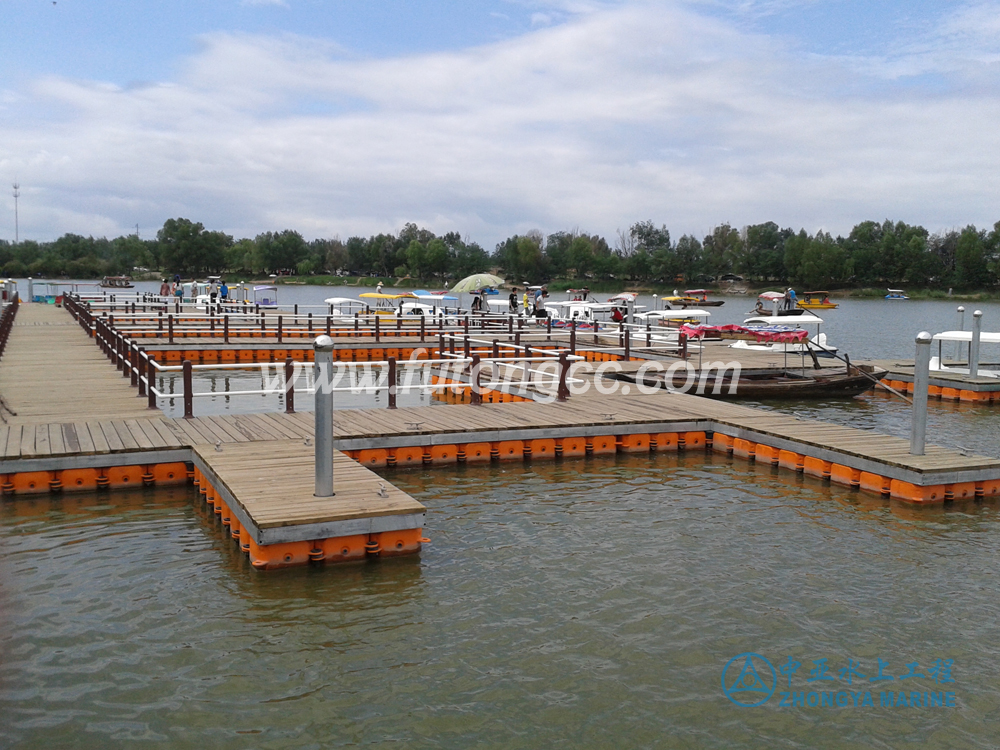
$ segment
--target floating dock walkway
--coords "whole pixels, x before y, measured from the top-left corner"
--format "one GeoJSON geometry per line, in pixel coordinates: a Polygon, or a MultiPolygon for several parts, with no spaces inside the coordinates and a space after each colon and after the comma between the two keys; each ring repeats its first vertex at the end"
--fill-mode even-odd
{"type": "MultiPolygon", "coordinates": [[[[170,419],[146,403],[67,312],[44,304],[22,305],[0,365],[0,394],[9,405],[0,424],[0,480],[5,495],[195,482],[229,534],[259,569],[419,552],[427,510],[372,471],[381,467],[580,457],[605,454],[711,450],[913,503],[927,503],[1000,496],[1000,460],[929,446],[924,456],[910,455],[908,440],[682,394],[626,392],[573,394],[566,402],[516,402],[380,409],[337,410],[334,414],[334,498],[313,498],[313,415],[268,413],[170,419]]],[[[239,354],[244,343],[235,341],[226,350],[239,354]]]]}

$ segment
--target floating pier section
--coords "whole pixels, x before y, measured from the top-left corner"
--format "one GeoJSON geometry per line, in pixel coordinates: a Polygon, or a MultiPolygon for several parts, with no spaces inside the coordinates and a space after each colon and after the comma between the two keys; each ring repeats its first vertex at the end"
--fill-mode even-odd
{"type": "Polygon", "coordinates": [[[0,485],[13,503],[19,495],[193,482],[220,521],[220,527],[260,570],[418,553],[425,540],[426,508],[373,472],[383,467],[434,466],[479,462],[569,459],[608,454],[713,451],[915,504],[1000,496],[1000,460],[928,446],[924,455],[912,455],[907,440],[678,393],[625,391],[565,395],[557,366],[573,353],[568,378],[583,380],[581,362],[626,357],[614,337],[577,336],[572,331],[497,330],[467,332],[463,325],[425,335],[421,343],[409,332],[386,340],[354,322],[331,326],[337,359],[388,367],[386,351],[426,348],[428,356],[454,355],[470,369],[461,375],[436,375],[434,386],[453,403],[446,406],[337,410],[334,414],[333,449],[334,497],[314,496],[314,415],[293,412],[170,419],[155,407],[155,368],[190,361],[191,353],[210,351],[225,362],[254,366],[262,346],[271,362],[294,351],[310,362],[313,338],[326,330],[330,322],[282,330],[282,342],[236,337],[221,341],[219,320],[186,321],[185,331],[204,331],[205,337],[156,335],[159,313],[136,314],[136,338],[130,336],[131,317],[112,320],[112,310],[68,301],[69,311],[42,304],[22,305],[12,323],[0,367],[0,485]],[[478,398],[471,382],[477,369],[513,367],[537,353],[557,367],[548,382],[525,366],[514,381],[519,397],[506,400],[478,398]]]}

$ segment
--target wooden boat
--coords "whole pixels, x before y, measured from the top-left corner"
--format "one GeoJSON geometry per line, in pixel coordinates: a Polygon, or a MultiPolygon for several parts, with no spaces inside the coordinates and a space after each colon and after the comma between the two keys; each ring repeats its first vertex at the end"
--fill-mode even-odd
{"type": "MultiPolygon", "coordinates": [[[[790,369],[782,370],[745,370],[741,372],[734,388],[731,373],[725,374],[718,388],[714,373],[706,378],[703,392],[699,392],[696,386],[688,389],[686,393],[719,399],[786,399],[843,398],[857,396],[874,387],[876,381],[888,372],[868,365],[852,366],[850,375],[843,369],[806,370],[805,374],[790,369]]],[[[646,375],[643,384],[668,388],[664,372],[646,375]]],[[[673,389],[683,390],[687,380],[687,371],[680,371],[674,375],[673,389]]],[[[616,377],[635,382],[635,374],[621,373],[616,377]]]]}
{"type": "Polygon", "coordinates": [[[823,291],[814,291],[812,292],[804,292],[801,299],[797,303],[797,307],[806,309],[836,309],[839,305],[829,300],[829,292],[823,291]]]}
{"type": "Polygon", "coordinates": [[[107,276],[103,278],[100,286],[104,288],[120,289],[125,288],[134,288],[134,285],[130,276],[107,276]]]}
{"type": "Polygon", "coordinates": [[[692,290],[685,290],[683,295],[687,298],[694,298],[698,300],[694,306],[699,307],[718,307],[724,305],[724,300],[708,300],[707,296],[710,292],[705,289],[694,289],[692,290]]]}

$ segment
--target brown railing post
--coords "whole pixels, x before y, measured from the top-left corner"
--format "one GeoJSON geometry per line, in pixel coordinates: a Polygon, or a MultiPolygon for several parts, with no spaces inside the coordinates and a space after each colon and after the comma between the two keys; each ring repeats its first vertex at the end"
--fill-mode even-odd
{"type": "Polygon", "coordinates": [[[168,341],[170,344],[174,344],[174,320],[173,315],[168,315],[168,341]]]}
{"type": "Polygon", "coordinates": [[[129,358],[128,359],[130,379],[130,386],[139,386],[139,360],[138,347],[133,342],[129,342],[128,345],[129,358]]]}
{"type": "Polygon", "coordinates": [[[148,355],[147,360],[147,392],[146,390],[148,408],[154,409],[158,408],[154,389],[156,381],[156,370],[153,357],[148,355]]]}
{"type": "Polygon", "coordinates": [[[420,338],[421,344],[425,342],[426,325],[425,316],[421,315],[420,318],[420,338]]]}
{"type": "Polygon", "coordinates": [[[285,367],[284,371],[285,375],[286,405],[285,413],[290,414],[294,413],[294,361],[291,357],[285,359],[285,367]]]}
{"type": "Polygon", "coordinates": [[[482,405],[482,395],[480,381],[480,370],[481,362],[479,354],[473,354],[472,359],[470,374],[471,391],[470,396],[470,403],[473,405],[482,405]]]}
{"type": "Polygon", "coordinates": [[[229,315],[224,313],[223,318],[223,331],[224,343],[227,344],[229,343],[229,315]]]}
{"type": "Polygon", "coordinates": [[[499,348],[497,339],[493,339],[492,344],[492,356],[494,360],[499,359],[499,348]]]}
{"type": "Polygon", "coordinates": [[[467,360],[471,356],[471,352],[470,339],[467,333],[464,337],[464,356],[467,360]]]}
{"type": "Polygon", "coordinates": [[[193,391],[192,364],[190,360],[185,359],[183,362],[183,391],[184,413],[184,418],[189,419],[193,418],[193,391]]]}
{"type": "Polygon", "coordinates": [[[146,386],[145,373],[147,369],[148,356],[142,348],[137,349],[137,359],[136,368],[138,372],[137,379],[138,394],[141,398],[146,395],[146,386]]]}
{"type": "Polygon", "coordinates": [[[567,351],[563,350],[559,356],[559,376],[557,392],[557,402],[565,402],[569,395],[568,382],[567,384],[569,364],[567,351]]]}
{"type": "Polygon", "coordinates": [[[325,328],[325,332],[327,336],[331,336],[331,316],[326,316],[325,328]]]}
{"type": "Polygon", "coordinates": [[[626,328],[623,334],[624,360],[629,362],[630,358],[630,330],[626,328]]]}
{"type": "Polygon", "coordinates": [[[278,314],[277,331],[277,343],[281,344],[283,337],[283,316],[278,314]]]}
{"type": "MultiPolygon", "coordinates": [[[[570,354],[575,355],[576,353],[576,320],[575,318],[571,321],[570,332],[570,354]]],[[[595,339],[596,342],[596,336],[595,339]]]]}
{"type": "Polygon", "coordinates": [[[687,335],[681,331],[678,335],[680,346],[680,358],[685,361],[688,357],[687,335]]]}
{"type": "Polygon", "coordinates": [[[377,344],[380,340],[380,317],[376,312],[375,317],[374,325],[375,341],[377,344]]]}
{"type": "Polygon", "coordinates": [[[396,400],[397,396],[396,389],[396,360],[393,356],[388,358],[387,377],[388,409],[397,409],[396,400]]]}

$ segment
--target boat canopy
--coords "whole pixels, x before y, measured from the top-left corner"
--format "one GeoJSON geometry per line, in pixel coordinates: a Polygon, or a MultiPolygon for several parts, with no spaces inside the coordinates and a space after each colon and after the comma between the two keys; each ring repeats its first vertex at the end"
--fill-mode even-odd
{"type": "MultiPolygon", "coordinates": [[[[965,342],[971,342],[972,336],[972,331],[948,331],[933,335],[933,340],[940,341],[965,342]]],[[[990,344],[1000,344],[1000,332],[982,332],[980,336],[980,342],[990,344]]]]}
{"type": "Polygon", "coordinates": [[[660,319],[683,320],[694,318],[707,318],[711,316],[710,312],[699,309],[690,309],[686,310],[661,310],[639,313],[635,317],[643,321],[660,319]]]}
{"type": "Polygon", "coordinates": [[[758,295],[759,299],[772,300],[780,300],[784,299],[784,293],[771,291],[767,291],[762,293],[758,295]]]}
{"type": "Polygon", "coordinates": [[[706,295],[710,293],[710,291],[705,289],[693,289],[689,290],[685,290],[684,293],[686,295],[706,295]]]}
{"type": "Polygon", "coordinates": [[[823,319],[815,315],[788,315],[784,316],[758,316],[745,319],[743,323],[744,326],[785,326],[818,325],[822,323],[823,319]]]}
{"type": "Polygon", "coordinates": [[[331,297],[324,300],[325,303],[331,305],[349,305],[351,304],[363,306],[365,304],[356,299],[339,297],[331,297]]]}
{"type": "Polygon", "coordinates": [[[892,289],[890,288],[886,290],[891,294],[905,294],[905,290],[901,289],[892,289]]]}
{"type": "Polygon", "coordinates": [[[277,287],[272,285],[261,285],[257,286],[254,286],[254,291],[277,291],[277,287]]]}
{"type": "Polygon", "coordinates": [[[366,292],[359,295],[362,298],[383,300],[412,299],[417,299],[416,295],[411,293],[389,294],[373,292],[366,292]]]}
{"type": "MultiPolygon", "coordinates": [[[[444,294],[445,293],[431,293],[420,290],[413,292],[413,296],[419,299],[434,303],[442,301],[458,301],[457,297],[444,294]]],[[[504,304],[507,304],[507,300],[503,300],[504,304]]]]}
{"type": "Polygon", "coordinates": [[[786,326],[749,327],[731,324],[719,326],[695,325],[682,325],[679,330],[692,338],[703,338],[709,334],[720,334],[728,338],[740,338],[753,339],[760,343],[767,342],[778,342],[782,343],[801,342],[807,340],[809,335],[807,331],[786,326]]]}
{"type": "Polygon", "coordinates": [[[629,302],[635,302],[638,297],[638,293],[628,292],[624,292],[613,296],[608,299],[608,302],[614,302],[618,301],[629,302]]]}
{"type": "Polygon", "coordinates": [[[830,292],[828,291],[808,291],[801,294],[806,297],[813,296],[829,296],[830,292]]]}

